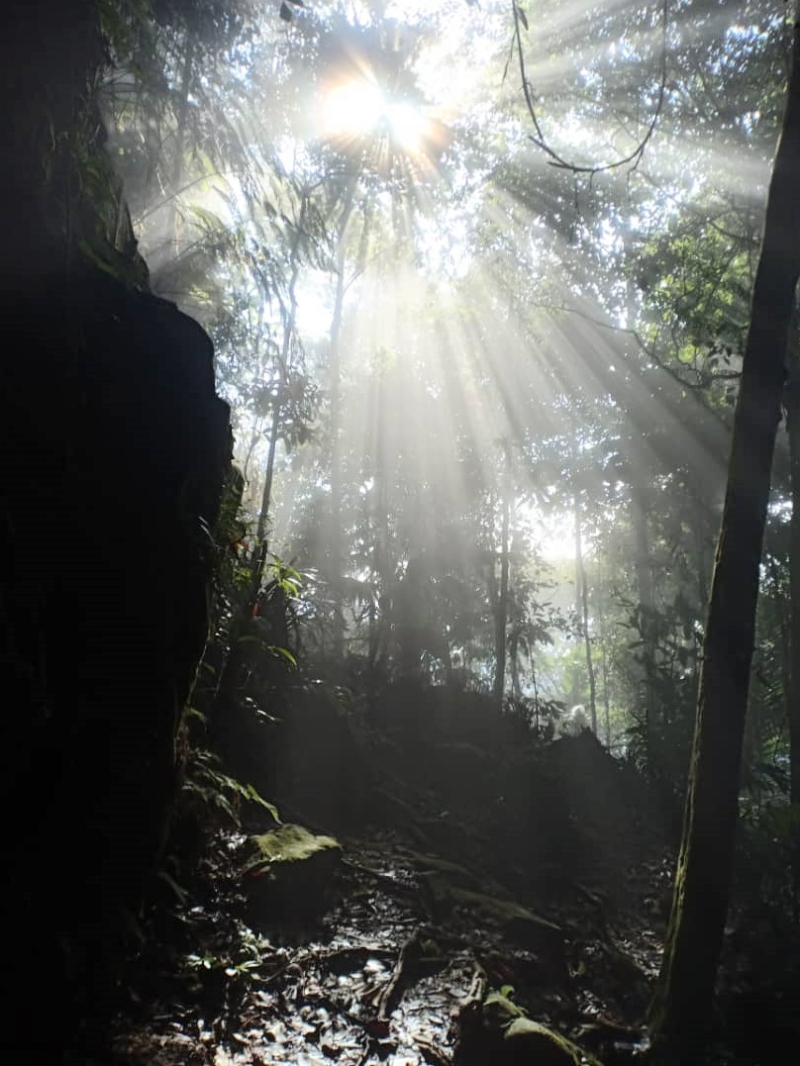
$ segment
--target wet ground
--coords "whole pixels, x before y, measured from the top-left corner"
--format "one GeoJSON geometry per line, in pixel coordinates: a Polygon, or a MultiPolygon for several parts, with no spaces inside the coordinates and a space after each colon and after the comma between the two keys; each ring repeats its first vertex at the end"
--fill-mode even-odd
{"type": "Polygon", "coordinates": [[[418,851],[397,833],[381,833],[367,839],[344,841],[343,857],[329,885],[319,885],[321,914],[313,917],[305,897],[303,913],[295,917],[285,899],[280,913],[253,916],[224,867],[235,842],[220,843],[214,860],[220,896],[185,916],[186,940],[203,948],[172,956],[159,981],[150,981],[142,968],[137,1022],[118,1026],[115,1045],[118,1066],[270,1066],[285,1063],[295,1066],[439,1066],[482,1059],[475,1019],[488,992],[498,992],[498,1010],[510,1003],[531,1018],[573,1038],[610,1062],[616,1053],[634,1052],[647,999],[658,969],[665,914],[661,903],[670,873],[667,859],[650,857],[625,871],[624,893],[595,882],[562,883],[559,894],[546,901],[519,903],[493,878],[438,855],[418,851]]]}

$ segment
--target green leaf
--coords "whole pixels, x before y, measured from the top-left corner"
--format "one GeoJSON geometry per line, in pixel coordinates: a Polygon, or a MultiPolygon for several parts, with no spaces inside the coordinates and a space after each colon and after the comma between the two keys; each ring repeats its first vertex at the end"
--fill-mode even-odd
{"type": "Polygon", "coordinates": [[[252,784],[246,785],[246,798],[267,810],[272,816],[277,824],[282,824],[282,822],[277,807],[263,798],[252,784]]]}
{"type": "Polygon", "coordinates": [[[283,647],[274,645],[270,645],[268,650],[276,656],[285,658],[292,666],[297,667],[297,661],[294,655],[287,649],[283,647]]]}
{"type": "Polygon", "coordinates": [[[188,706],[184,710],[184,719],[195,719],[204,724],[207,720],[205,714],[196,708],[188,706]]]}

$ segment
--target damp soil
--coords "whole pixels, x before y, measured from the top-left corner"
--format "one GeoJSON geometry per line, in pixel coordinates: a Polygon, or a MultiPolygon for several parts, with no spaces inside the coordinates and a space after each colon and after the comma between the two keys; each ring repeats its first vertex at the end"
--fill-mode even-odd
{"type": "Polygon", "coordinates": [[[528,805],[558,804],[560,810],[537,809],[535,819],[512,809],[518,793],[497,793],[494,803],[469,808],[446,781],[441,792],[401,796],[402,815],[391,825],[366,825],[357,833],[340,835],[341,859],[307,885],[268,897],[255,908],[238,871],[242,839],[235,834],[217,833],[203,862],[203,875],[193,896],[161,910],[160,925],[142,945],[126,980],[127,1003],[113,1027],[113,1066],[263,1066],[284,1063],[294,1066],[417,1066],[501,1061],[488,1033],[513,1017],[526,1017],[570,1039],[605,1063],[629,1061],[641,1051],[645,1010],[659,966],[668,909],[672,861],[670,844],[656,827],[644,785],[612,759],[592,736],[557,741],[546,754],[548,789],[525,794],[528,805]],[[525,829],[550,836],[546,841],[525,839],[525,829]]]}

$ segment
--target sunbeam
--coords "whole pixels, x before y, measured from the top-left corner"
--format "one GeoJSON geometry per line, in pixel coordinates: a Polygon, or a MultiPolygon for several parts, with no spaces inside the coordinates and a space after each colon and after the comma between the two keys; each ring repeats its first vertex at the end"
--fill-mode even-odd
{"type": "Polygon", "coordinates": [[[1,183],[4,358],[0,364],[0,642],[6,710],[0,719],[4,942],[2,1045],[15,1061],[65,1063],[364,1066],[368,1064],[780,1062],[800,1041],[797,1007],[800,887],[800,0],[201,0],[24,0],[0,33],[7,115],[1,183]]]}

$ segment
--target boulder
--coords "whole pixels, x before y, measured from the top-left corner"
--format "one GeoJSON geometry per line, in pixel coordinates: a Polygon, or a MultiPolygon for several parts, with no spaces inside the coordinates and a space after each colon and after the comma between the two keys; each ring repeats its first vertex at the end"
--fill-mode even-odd
{"type": "Polygon", "coordinates": [[[301,825],[286,824],[264,834],[250,837],[247,842],[242,870],[242,882],[248,898],[250,915],[255,924],[263,924],[265,920],[304,920],[319,912],[327,900],[334,873],[342,855],[341,846],[333,837],[315,834],[301,825]]]}

